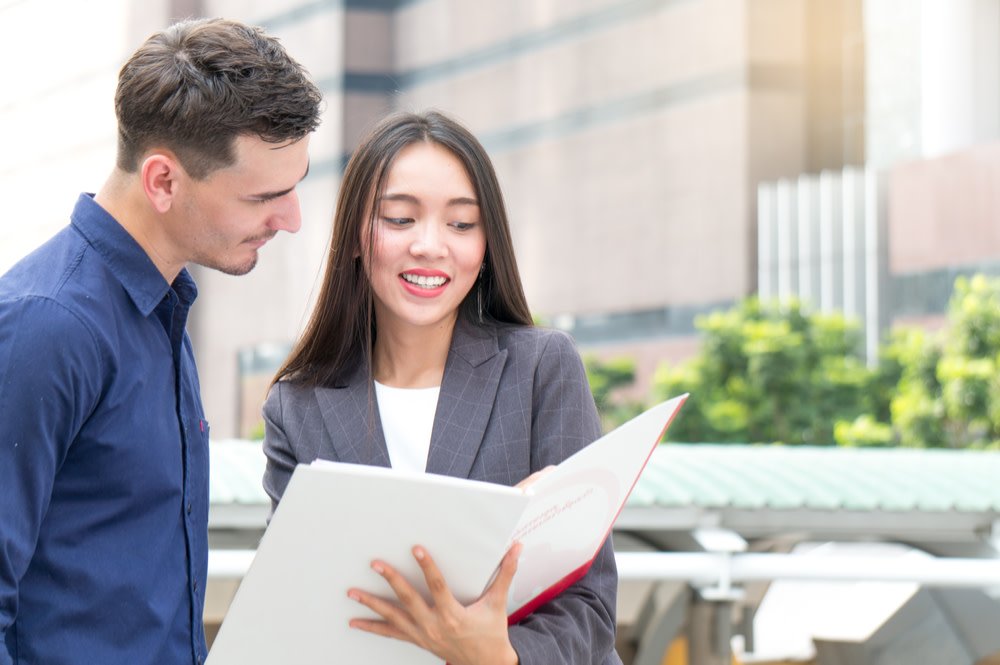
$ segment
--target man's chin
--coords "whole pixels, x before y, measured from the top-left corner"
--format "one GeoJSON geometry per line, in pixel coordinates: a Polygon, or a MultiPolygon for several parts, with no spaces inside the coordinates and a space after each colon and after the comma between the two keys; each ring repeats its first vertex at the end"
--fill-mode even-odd
{"type": "Polygon", "coordinates": [[[257,263],[258,259],[257,253],[255,251],[250,259],[242,263],[223,263],[216,261],[198,261],[197,263],[207,268],[215,270],[231,276],[242,276],[247,274],[253,270],[257,263]]]}

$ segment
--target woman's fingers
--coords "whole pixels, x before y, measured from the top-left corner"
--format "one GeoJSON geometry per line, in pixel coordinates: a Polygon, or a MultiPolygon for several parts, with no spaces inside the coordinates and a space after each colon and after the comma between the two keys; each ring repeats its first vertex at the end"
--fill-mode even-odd
{"type": "Polygon", "coordinates": [[[406,632],[400,630],[393,625],[387,622],[370,619],[352,619],[349,623],[350,627],[374,634],[382,636],[409,642],[413,641],[406,632]]]}
{"type": "MultiPolygon", "coordinates": [[[[390,601],[357,589],[349,589],[348,597],[368,608],[380,616],[384,620],[370,619],[352,619],[348,625],[375,633],[397,637],[396,633],[389,635],[389,631],[406,635],[412,633],[413,623],[406,611],[394,603],[390,601]]],[[[399,637],[400,640],[406,637],[399,637]]]]}
{"type": "Polygon", "coordinates": [[[483,595],[483,599],[495,606],[499,605],[505,610],[510,587],[517,570],[518,561],[523,545],[516,541],[504,556],[497,574],[494,580],[483,595]]]}
{"type": "Polygon", "coordinates": [[[415,546],[413,550],[413,554],[424,575],[426,583],[436,609],[443,612],[456,611],[462,607],[453,595],[443,575],[433,559],[422,546],[415,546]]]}
{"type": "Polygon", "coordinates": [[[512,546],[504,556],[494,580],[479,600],[467,606],[462,605],[453,595],[440,569],[422,546],[414,547],[413,554],[423,573],[430,595],[430,603],[394,568],[379,560],[372,562],[372,568],[385,579],[396,595],[398,602],[387,600],[357,589],[349,590],[349,597],[366,606],[383,619],[351,619],[351,627],[378,635],[407,641],[434,653],[445,661],[455,663],[501,663],[516,662],[517,657],[510,643],[507,631],[506,600],[516,569],[521,547],[519,543],[512,546]]]}
{"type": "Polygon", "coordinates": [[[411,622],[419,623],[425,621],[431,612],[430,608],[422,595],[395,568],[379,560],[372,562],[372,569],[383,577],[395,593],[400,605],[407,613],[411,622]]]}

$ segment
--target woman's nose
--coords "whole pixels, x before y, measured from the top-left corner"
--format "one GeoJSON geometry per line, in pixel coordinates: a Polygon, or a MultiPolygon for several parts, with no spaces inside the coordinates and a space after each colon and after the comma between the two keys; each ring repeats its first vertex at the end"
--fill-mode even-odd
{"type": "Polygon", "coordinates": [[[416,235],[411,244],[411,253],[415,255],[430,258],[439,258],[447,255],[447,247],[441,225],[435,222],[419,222],[414,230],[416,235]]]}

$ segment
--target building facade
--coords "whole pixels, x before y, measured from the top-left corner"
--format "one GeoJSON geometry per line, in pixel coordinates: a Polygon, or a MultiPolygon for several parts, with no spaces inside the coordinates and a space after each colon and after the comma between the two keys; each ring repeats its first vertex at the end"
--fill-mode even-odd
{"type": "Polygon", "coordinates": [[[583,0],[279,0],[101,0],[86,7],[50,0],[21,1],[0,5],[0,33],[8,62],[31,62],[32,67],[13,67],[0,107],[5,126],[18,128],[0,159],[0,188],[14,208],[0,230],[0,271],[64,224],[77,192],[99,188],[114,161],[115,131],[112,101],[117,69],[147,34],[181,17],[222,15],[261,25],[277,36],[310,71],[325,95],[324,123],[311,141],[311,173],[300,187],[304,228],[269,244],[254,272],[240,279],[196,268],[201,295],[190,320],[207,410],[217,436],[246,436],[259,427],[259,407],[273,369],[304,325],[322,273],[339,179],[349,153],[366,127],[390,109],[441,109],[467,124],[492,154],[509,206],[513,237],[530,305],[539,319],[570,331],[588,354],[636,356],[641,391],[658,363],[690,355],[697,347],[694,318],[758,290],[758,186],[764,182],[921,156],[996,136],[996,59],[985,58],[998,47],[995,1],[955,0],[946,11],[934,0],[583,0]],[[941,75],[940,58],[960,69],[969,64],[974,74],[957,82],[941,75]],[[933,99],[953,99],[950,114],[932,109],[933,99]],[[924,50],[938,55],[919,61],[924,50]]]}

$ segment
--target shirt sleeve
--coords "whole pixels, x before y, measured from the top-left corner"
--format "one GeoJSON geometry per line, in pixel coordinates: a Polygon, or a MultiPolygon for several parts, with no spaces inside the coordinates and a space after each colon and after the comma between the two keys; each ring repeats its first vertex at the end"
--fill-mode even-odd
{"type": "Polygon", "coordinates": [[[99,398],[101,365],[94,337],[80,319],[54,300],[37,297],[28,297],[0,303],[0,486],[3,490],[0,494],[0,665],[4,665],[7,652],[3,645],[18,612],[19,584],[29,566],[49,504],[55,477],[81,427],[99,398]]]}
{"type": "MultiPolygon", "coordinates": [[[[620,662],[614,653],[617,574],[611,541],[608,537],[586,575],[555,598],[509,629],[509,636],[522,664],[573,665],[592,663],[620,662]]],[[[536,368],[532,416],[532,473],[551,464],[557,464],[601,436],[600,422],[582,362],[570,338],[563,333],[552,333],[536,368]]]]}

